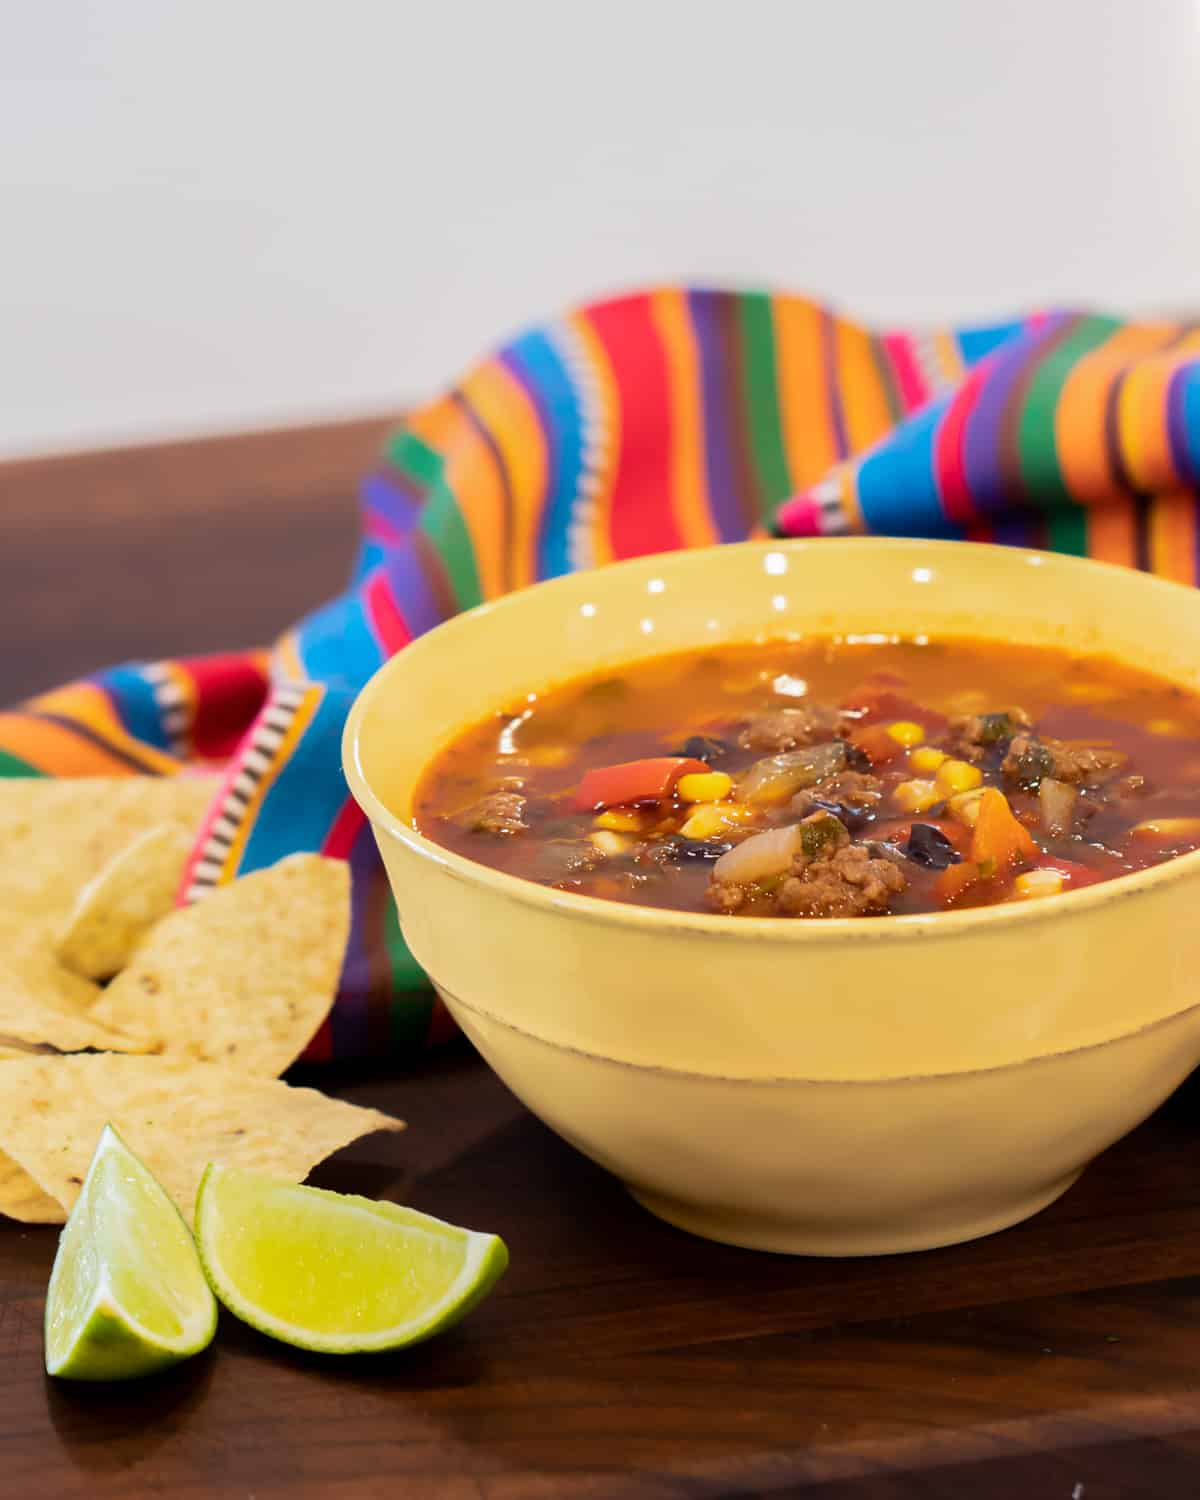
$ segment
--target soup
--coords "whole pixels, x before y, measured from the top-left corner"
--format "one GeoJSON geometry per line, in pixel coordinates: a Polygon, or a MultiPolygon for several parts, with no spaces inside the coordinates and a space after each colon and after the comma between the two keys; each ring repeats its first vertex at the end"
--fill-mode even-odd
{"type": "Polygon", "coordinates": [[[539,692],[464,732],[435,758],[416,791],[413,819],[418,830],[442,846],[514,876],[595,897],[686,911],[799,919],[916,913],[1038,899],[1134,871],[1200,847],[1200,697],[1110,659],[978,641],[839,637],[834,639],[728,647],[662,657],[539,692]]]}

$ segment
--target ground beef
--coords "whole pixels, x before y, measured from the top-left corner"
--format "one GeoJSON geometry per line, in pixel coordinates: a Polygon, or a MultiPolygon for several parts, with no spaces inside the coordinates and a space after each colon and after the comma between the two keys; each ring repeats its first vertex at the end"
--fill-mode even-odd
{"type": "Polygon", "coordinates": [[[504,837],[510,837],[527,831],[528,826],[523,817],[526,807],[526,798],[518,792],[510,790],[499,790],[486,795],[464,815],[464,824],[471,830],[504,837]]]}
{"type": "Polygon", "coordinates": [[[949,742],[948,748],[958,757],[974,762],[982,760],[993,747],[1003,746],[1022,730],[1032,728],[1032,720],[1022,709],[1014,707],[997,713],[963,715],[951,719],[948,724],[949,742]]]}
{"type": "Polygon", "coordinates": [[[1039,739],[1029,734],[1019,734],[1013,737],[1001,767],[1003,775],[1027,789],[1035,788],[1043,777],[1050,777],[1068,784],[1076,784],[1094,782],[1125,764],[1127,756],[1122,752],[1105,747],[1073,747],[1052,739],[1039,739]]]}
{"type": "Polygon", "coordinates": [[[775,897],[777,915],[804,917],[852,917],[886,913],[892,896],[902,891],[907,883],[899,866],[887,859],[874,858],[862,844],[849,844],[834,851],[831,856],[806,862],[800,872],[785,879],[775,897]]]}
{"type": "Polygon", "coordinates": [[[719,913],[732,914],[748,906],[768,914],[796,917],[849,917],[886,912],[892,896],[906,888],[904,872],[890,859],[875,856],[865,845],[852,843],[848,832],[838,819],[821,810],[802,820],[815,834],[813,853],[799,853],[793,859],[791,869],[764,906],[762,889],[713,879],[707,893],[709,905],[719,913]]]}
{"type": "Polygon", "coordinates": [[[832,730],[828,718],[808,707],[790,707],[766,712],[749,720],[739,733],[738,744],[742,749],[775,754],[802,748],[819,741],[831,738],[832,730]]]}
{"type": "Polygon", "coordinates": [[[883,783],[879,777],[872,774],[846,770],[810,789],[803,790],[796,794],[791,803],[792,811],[801,815],[812,812],[824,805],[836,804],[854,811],[869,811],[874,809],[883,797],[883,783]]]}

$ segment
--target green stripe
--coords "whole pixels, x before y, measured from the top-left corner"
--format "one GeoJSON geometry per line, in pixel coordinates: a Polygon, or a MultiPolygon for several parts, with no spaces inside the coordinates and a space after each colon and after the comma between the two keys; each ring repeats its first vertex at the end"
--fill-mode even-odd
{"type": "Polygon", "coordinates": [[[390,445],[390,459],[400,471],[424,489],[426,498],[421,510],[419,525],[443,560],[459,609],[467,609],[481,602],[482,592],[473,545],[463,515],[452,490],[445,481],[443,459],[438,452],[409,432],[401,432],[394,437],[390,445]]]}
{"type": "Polygon", "coordinates": [[[1051,550],[1081,557],[1088,556],[1087,535],[1087,512],[1084,506],[1069,504],[1065,506],[1054,506],[1045,514],[1046,545],[1051,550]]]}
{"type": "Polygon", "coordinates": [[[389,1016],[390,1045],[398,1055],[413,1055],[424,1046],[434,1006],[434,995],[427,978],[407,947],[400,930],[395,902],[390,896],[386,904],[383,933],[384,943],[390,966],[392,999],[389,1016]]]}
{"type": "Polygon", "coordinates": [[[43,777],[44,773],[28,763],[5,751],[0,748],[0,778],[43,777]]]}
{"type": "Polygon", "coordinates": [[[743,406],[754,466],[758,479],[758,500],[762,519],[769,519],[779,502],[788,497],[792,490],[780,417],[774,334],[770,298],[764,294],[748,293],[739,297],[739,320],[746,385],[743,393],[743,406]]]}
{"type": "Polygon", "coordinates": [[[1115,318],[1089,317],[1081,320],[1068,336],[1052,349],[1033,375],[1026,393],[1017,428],[1017,457],[1025,494],[1048,506],[1073,504],[1074,500],[1062,476],[1055,439],[1056,411],[1066,381],[1082,357],[1103,344],[1121,324],[1115,318]]]}

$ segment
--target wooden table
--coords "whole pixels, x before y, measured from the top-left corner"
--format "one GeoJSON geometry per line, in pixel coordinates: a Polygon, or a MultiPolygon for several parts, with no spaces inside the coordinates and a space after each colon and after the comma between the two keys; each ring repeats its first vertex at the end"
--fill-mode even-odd
{"type": "MultiPolygon", "coordinates": [[[[818,1495],[834,1500],[1156,1500],[1200,1494],[1200,1085],[1189,1084],[1152,1120],[1100,1160],[1063,1200],[1028,1224],[971,1245],[901,1258],[837,1262],[777,1258],[710,1245],[667,1228],[640,1211],[614,1182],[543,1129],[461,1045],[407,1075],[321,1075],[324,1087],[407,1117],[407,1134],[363,1143],[320,1171],[323,1185],[400,1196],[441,1216],[503,1233],[513,1264],[497,1293],[458,1331],[401,1357],[321,1362],[268,1342],[227,1317],[209,1354],[145,1386],[104,1389],[50,1384],[43,1375],[40,1322],[55,1233],[0,1224],[0,1497],[213,1496],[435,1497],[439,1500],[818,1495]]],[[[354,548],[353,476],[368,462],[382,424],[370,423],[0,467],[5,542],[0,557],[0,698],[124,656],[265,641],[292,613],[337,588],[354,548]]]]}

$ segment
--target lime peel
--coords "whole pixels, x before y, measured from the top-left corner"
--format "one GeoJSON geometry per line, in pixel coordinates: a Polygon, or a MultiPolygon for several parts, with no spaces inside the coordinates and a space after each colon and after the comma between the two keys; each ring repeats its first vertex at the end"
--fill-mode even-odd
{"type": "Polygon", "coordinates": [[[78,1198],[62,1231],[48,1289],[45,1317],[45,1363],[48,1374],[66,1379],[106,1381],[139,1378],[201,1352],[212,1341],[217,1325],[217,1305],[206,1282],[188,1225],[167,1193],[109,1123],[101,1134],[78,1198]]]}
{"type": "Polygon", "coordinates": [[[299,1347],[323,1353],[381,1352],[416,1344],[456,1324],[485,1297],[508,1266],[508,1250],[498,1236],[462,1229],[402,1205],[288,1183],[251,1171],[208,1165],[196,1199],[196,1237],[204,1270],[217,1297],[234,1315],[266,1335],[299,1347]]]}

